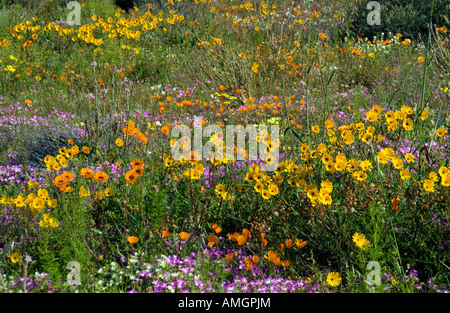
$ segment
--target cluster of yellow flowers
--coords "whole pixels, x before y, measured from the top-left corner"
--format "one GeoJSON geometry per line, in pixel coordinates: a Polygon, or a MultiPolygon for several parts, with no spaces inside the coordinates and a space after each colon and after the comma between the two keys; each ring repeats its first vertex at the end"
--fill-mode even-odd
{"type": "MultiPolygon", "coordinates": [[[[186,179],[198,180],[205,170],[203,165],[199,163],[200,157],[196,151],[193,150],[189,151],[178,160],[174,160],[173,156],[165,154],[163,158],[166,169],[167,168],[174,172],[186,164],[190,164],[194,167],[183,170],[183,175],[186,179]]],[[[235,161],[235,158],[230,156],[224,141],[224,135],[221,131],[210,136],[210,142],[220,149],[226,151],[222,156],[222,158],[212,157],[210,161],[213,166],[224,164],[235,161]]],[[[269,154],[280,144],[280,140],[272,140],[267,132],[263,130],[256,136],[256,141],[265,145],[265,153],[269,154]]],[[[172,148],[182,148],[184,151],[185,145],[190,145],[190,137],[184,136],[179,139],[171,139],[170,144],[172,148]]],[[[235,145],[232,153],[238,153],[238,155],[248,159],[248,151],[244,148],[239,148],[235,145]]],[[[271,190],[272,194],[274,195],[278,193],[276,186],[272,185],[271,190]]],[[[176,180],[181,179],[180,175],[173,174],[172,178],[176,180]]],[[[254,170],[260,171],[259,166],[250,167],[252,172],[254,170]]],[[[269,155],[264,162],[270,163],[273,162],[269,155]]],[[[228,193],[218,192],[222,197],[228,193]]],[[[267,196],[265,192],[264,194],[265,198],[267,196]]]]}
{"type": "Polygon", "coordinates": [[[450,167],[441,166],[438,171],[438,173],[437,173],[433,171],[430,172],[428,178],[423,180],[421,183],[425,191],[430,192],[430,193],[434,192],[436,187],[435,183],[439,183],[439,177],[441,181],[441,186],[446,187],[450,187],[450,167]]]}
{"type": "Polygon", "coordinates": [[[165,167],[171,172],[171,179],[178,180],[184,177],[191,180],[198,180],[204,172],[205,170],[204,166],[200,162],[199,164],[199,159],[196,158],[194,150],[189,155],[179,160],[174,160],[172,156],[165,154],[163,158],[165,167]],[[186,169],[185,166],[187,164],[191,165],[192,167],[186,169]],[[182,171],[182,175],[177,174],[180,169],[182,171]]]}
{"type": "MultiPolygon", "coordinates": [[[[15,198],[11,198],[5,195],[0,199],[0,204],[7,204],[14,205],[18,208],[28,208],[30,213],[34,216],[43,211],[46,206],[50,208],[56,208],[57,204],[57,200],[50,197],[48,190],[40,188],[34,192],[30,192],[28,195],[20,194],[15,198]]],[[[48,227],[57,228],[59,225],[58,221],[54,218],[50,217],[50,213],[44,213],[41,220],[40,219],[39,225],[44,228],[48,227]]],[[[38,187],[37,183],[33,181],[29,181],[27,185],[29,189],[34,189],[38,187]]]]}
{"type": "MultiPolygon", "coordinates": [[[[223,184],[217,184],[215,188],[215,192],[225,200],[230,201],[231,201],[235,200],[235,196],[230,193],[223,184]]],[[[248,188],[247,187],[243,187],[236,185],[234,189],[236,191],[241,190],[239,191],[244,191],[248,188]]]]}
{"type": "MultiPolygon", "coordinates": [[[[37,33],[40,29],[46,32],[54,31],[62,37],[73,34],[75,35],[70,38],[74,42],[80,39],[89,44],[93,44],[100,47],[104,42],[103,38],[95,38],[95,31],[98,34],[106,34],[111,39],[124,37],[128,39],[137,39],[141,37],[143,32],[155,29],[160,23],[165,22],[166,24],[173,25],[184,20],[184,16],[179,14],[174,10],[170,10],[170,16],[166,17],[162,11],[154,14],[149,10],[137,18],[134,13],[127,18],[121,16],[120,12],[115,13],[114,17],[103,18],[93,14],[91,18],[95,23],[82,25],[76,29],[72,27],[66,28],[61,25],[51,22],[42,28],[40,25],[31,25],[39,19],[35,17],[31,20],[17,24],[11,29],[13,36],[20,40],[28,36],[27,32],[31,33],[30,37],[34,40],[39,37],[37,33]]],[[[32,40],[26,41],[26,48],[33,44],[32,40]]],[[[6,45],[10,43],[4,39],[1,45],[6,45]]]]}
{"type": "Polygon", "coordinates": [[[260,193],[263,199],[268,199],[272,196],[279,194],[279,189],[277,184],[282,182],[283,178],[279,175],[275,175],[273,178],[270,176],[265,174],[261,169],[259,165],[254,164],[249,167],[249,172],[246,174],[245,179],[248,182],[255,182],[254,188],[255,192],[260,193]]]}
{"type": "Polygon", "coordinates": [[[450,187],[450,167],[441,166],[438,172],[441,178],[441,185],[445,187],[450,187]]]}
{"type": "MultiPolygon", "coordinates": [[[[94,199],[97,200],[102,200],[105,196],[108,197],[112,196],[114,193],[114,191],[109,187],[108,187],[103,190],[105,191],[99,190],[98,189],[95,193],[96,195],[94,199]]],[[[91,196],[91,192],[84,187],[85,186],[81,186],[79,190],[79,196],[80,198],[87,197],[91,196]]]]}
{"type": "MultiPolygon", "coordinates": [[[[395,169],[399,170],[400,178],[404,180],[410,179],[412,175],[408,167],[404,169],[405,163],[401,157],[396,155],[395,151],[391,148],[386,148],[378,152],[377,157],[379,164],[385,164],[390,161],[392,165],[395,169]]],[[[450,167],[441,166],[438,171],[438,175],[436,172],[432,171],[429,173],[428,178],[424,179],[421,183],[426,192],[434,192],[436,187],[435,183],[439,182],[439,176],[441,180],[441,186],[446,187],[450,187],[450,167]]],[[[413,163],[415,159],[414,155],[410,153],[406,153],[404,158],[407,163],[413,163]]]]}
{"type": "MultiPolygon", "coordinates": [[[[376,129],[374,126],[370,125],[366,127],[363,122],[357,122],[349,125],[345,125],[338,128],[338,130],[341,134],[343,141],[347,146],[353,143],[355,136],[363,142],[367,144],[379,142],[385,139],[386,137],[380,134],[376,134],[376,129]]],[[[380,113],[378,113],[372,109],[369,114],[370,121],[374,121],[378,119],[380,113]]]]}
{"type": "Polygon", "coordinates": [[[315,206],[318,202],[323,204],[326,205],[331,205],[332,201],[331,193],[333,189],[333,184],[327,180],[321,182],[321,186],[320,191],[314,184],[310,184],[306,187],[305,191],[313,206],[315,206]]]}
{"type": "Polygon", "coordinates": [[[360,248],[364,250],[365,250],[370,247],[370,241],[366,239],[366,238],[363,234],[355,233],[352,237],[353,242],[360,248]]]}
{"type": "MultiPolygon", "coordinates": [[[[49,195],[49,193],[46,189],[40,188],[35,192],[32,192],[27,195],[21,194],[23,193],[18,194],[16,198],[12,198],[5,195],[4,194],[0,200],[0,204],[10,204],[14,205],[18,208],[23,208],[28,207],[33,215],[35,215],[47,206],[54,209],[57,205],[57,199],[52,199],[49,195]]],[[[27,184],[30,189],[37,188],[37,183],[35,182],[31,181],[27,184]]]]}
{"type": "MultiPolygon", "coordinates": [[[[288,184],[293,187],[303,188],[314,207],[317,203],[321,203],[325,205],[330,205],[332,202],[331,193],[333,189],[333,185],[328,179],[321,182],[320,190],[312,183],[307,184],[306,180],[307,176],[311,174],[313,170],[311,165],[299,166],[295,165],[292,160],[280,163],[276,171],[278,174],[274,178],[276,181],[281,179],[276,177],[284,172],[289,173],[288,184]]],[[[334,167],[334,163],[330,155],[326,154],[322,157],[322,161],[329,170],[334,167]]],[[[345,156],[343,154],[339,154],[336,159],[336,163],[346,162],[345,156]]]]}
{"type": "Polygon", "coordinates": [[[199,179],[200,177],[204,172],[204,166],[201,164],[199,163],[194,166],[196,167],[186,169],[183,173],[183,176],[188,179],[195,180],[199,179]]]}
{"type": "Polygon", "coordinates": [[[49,213],[44,213],[43,216],[42,220],[40,220],[39,225],[44,228],[50,227],[55,228],[57,228],[59,225],[58,221],[53,218],[51,218],[49,213]]]}
{"type": "MultiPolygon", "coordinates": [[[[385,117],[386,122],[388,125],[388,131],[394,131],[398,128],[400,123],[399,121],[403,121],[402,124],[403,128],[408,131],[413,130],[414,126],[412,118],[407,117],[413,113],[413,109],[405,105],[401,107],[401,110],[393,112],[391,111],[386,112],[385,117]]],[[[419,117],[424,121],[429,115],[428,109],[424,109],[419,117]]]]}
{"type": "MultiPolygon", "coordinates": [[[[62,167],[63,168],[67,167],[70,159],[79,154],[80,150],[78,146],[74,144],[73,140],[69,138],[68,143],[74,146],[70,147],[72,148],[63,147],[58,150],[59,154],[55,157],[48,155],[43,160],[46,165],[48,170],[60,171],[62,167]]],[[[86,154],[90,154],[90,148],[86,146],[82,147],[82,152],[86,154]]]]}

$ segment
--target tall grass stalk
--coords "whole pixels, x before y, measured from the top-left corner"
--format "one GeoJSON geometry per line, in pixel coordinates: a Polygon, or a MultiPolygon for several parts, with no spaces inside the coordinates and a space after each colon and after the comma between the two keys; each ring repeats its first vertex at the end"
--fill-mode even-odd
{"type": "MultiPolygon", "coordinates": [[[[422,85],[421,93],[420,108],[420,112],[422,112],[425,107],[428,103],[428,101],[427,100],[424,104],[425,97],[426,83],[427,73],[429,65],[428,59],[431,39],[431,34],[433,25],[432,24],[433,11],[434,7],[435,0],[432,0],[432,2],[428,27],[428,32],[427,43],[425,51],[424,66],[423,70],[422,85]]],[[[420,136],[422,136],[423,126],[421,122],[420,125],[420,136]]],[[[418,114],[416,114],[414,124],[416,129],[416,124],[418,116],[418,114]]]]}
{"type": "Polygon", "coordinates": [[[408,283],[406,285],[406,279],[405,272],[403,267],[399,248],[398,243],[396,238],[392,215],[390,211],[389,205],[389,201],[386,195],[386,191],[382,181],[382,174],[378,160],[372,142],[370,146],[371,147],[372,153],[375,157],[377,165],[377,174],[380,187],[381,186],[384,202],[386,205],[385,211],[389,212],[387,213],[388,217],[390,226],[391,234],[390,234],[394,248],[396,254],[398,258],[397,265],[399,265],[397,269],[401,276],[404,282],[408,289],[408,292],[410,292],[408,283]]]}

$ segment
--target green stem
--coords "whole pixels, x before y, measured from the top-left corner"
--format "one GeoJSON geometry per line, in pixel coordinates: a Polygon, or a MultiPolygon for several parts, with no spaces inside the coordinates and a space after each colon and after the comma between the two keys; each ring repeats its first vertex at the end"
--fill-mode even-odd
{"type": "MultiPolygon", "coordinates": [[[[389,207],[385,207],[387,208],[385,209],[388,213],[389,222],[391,229],[391,235],[392,239],[398,259],[398,261],[400,265],[399,271],[404,275],[405,273],[403,267],[401,267],[402,262],[397,241],[395,234],[392,218],[392,216],[389,207]]],[[[387,206],[389,202],[386,195],[385,190],[383,187],[381,177],[381,173],[380,166],[378,160],[377,161],[377,174],[380,186],[386,206],[387,206]]],[[[371,145],[372,152],[375,156],[375,154],[373,146],[373,142],[371,145]]],[[[408,293],[409,291],[409,287],[407,287],[408,289],[408,293]]]]}
{"type": "Polygon", "coordinates": [[[307,126],[308,142],[308,146],[311,146],[311,140],[310,129],[309,110],[309,73],[311,69],[312,65],[312,63],[308,70],[306,75],[306,108],[307,126]]]}
{"type": "MultiPolygon", "coordinates": [[[[424,108],[424,107],[427,103],[424,104],[425,93],[426,81],[428,66],[428,53],[430,45],[431,37],[432,20],[433,14],[434,4],[434,0],[432,0],[431,10],[430,14],[430,18],[428,28],[428,33],[427,44],[425,54],[424,69],[423,74],[422,89],[421,94],[420,111],[422,112],[424,108]]],[[[422,134],[422,123],[420,123],[420,134],[422,134]]],[[[417,122],[417,115],[416,113],[415,119],[417,122]]]]}

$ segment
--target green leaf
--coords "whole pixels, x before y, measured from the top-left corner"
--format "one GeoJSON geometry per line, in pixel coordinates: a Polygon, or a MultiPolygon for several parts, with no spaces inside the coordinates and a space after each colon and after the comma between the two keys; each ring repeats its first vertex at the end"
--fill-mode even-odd
{"type": "Polygon", "coordinates": [[[302,143],[304,143],[303,139],[302,141],[302,136],[299,135],[293,128],[289,126],[286,130],[285,129],[284,135],[286,135],[287,131],[290,130],[298,140],[302,143]]]}
{"type": "Polygon", "coordinates": [[[126,167],[127,164],[122,154],[119,154],[119,158],[120,158],[124,166],[126,167]]]}
{"type": "Polygon", "coordinates": [[[423,146],[423,143],[427,140],[429,136],[427,135],[425,135],[423,139],[422,138],[421,143],[420,141],[417,147],[416,147],[412,153],[413,155],[422,144],[423,146]]]}
{"type": "Polygon", "coordinates": [[[333,77],[336,72],[336,70],[333,70],[333,71],[330,76],[328,80],[327,85],[329,85],[333,77]]]}

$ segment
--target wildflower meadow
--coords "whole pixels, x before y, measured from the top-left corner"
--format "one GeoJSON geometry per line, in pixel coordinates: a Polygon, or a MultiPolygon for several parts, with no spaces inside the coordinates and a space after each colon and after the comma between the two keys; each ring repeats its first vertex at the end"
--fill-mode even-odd
{"type": "Polygon", "coordinates": [[[147,1],[75,0],[8,0],[0,2],[0,253],[0,293],[376,293],[446,293],[450,291],[450,59],[450,0],[398,1],[172,0],[147,1]]]}

